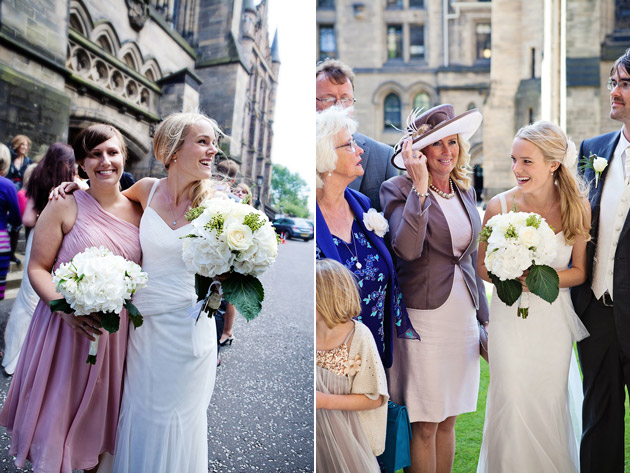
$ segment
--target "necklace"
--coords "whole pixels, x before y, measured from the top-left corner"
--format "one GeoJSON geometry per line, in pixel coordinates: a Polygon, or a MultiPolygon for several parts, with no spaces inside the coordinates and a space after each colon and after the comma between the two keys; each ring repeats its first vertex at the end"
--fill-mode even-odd
{"type": "MultiPolygon", "coordinates": [[[[355,252],[354,255],[348,244],[342,239],[338,237],[336,238],[340,241],[345,245],[352,257],[350,261],[355,260],[355,266],[358,270],[362,268],[362,264],[358,260],[358,253],[356,247],[356,241],[354,237],[354,231],[351,225],[351,239],[353,243],[355,252]]],[[[330,223],[331,221],[328,216],[324,206],[320,205],[320,209],[327,223],[327,226],[330,227],[330,223]]],[[[354,216],[352,220],[354,223],[354,216]]]]}
{"type": "Polygon", "coordinates": [[[356,241],[353,230],[351,230],[351,234],[352,242],[353,243],[355,251],[353,255],[352,251],[349,246],[345,241],[340,238],[338,238],[346,247],[351,255],[351,261],[354,260],[355,262],[355,267],[360,270],[362,268],[362,264],[358,261],[358,253],[356,247],[356,241]]]}
{"type": "Polygon", "coordinates": [[[165,188],[167,199],[169,206],[170,214],[171,212],[172,222],[171,221],[172,226],[176,226],[177,225],[177,221],[180,217],[186,213],[187,207],[184,210],[177,218],[175,218],[174,213],[172,207],[170,196],[167,188],[165,188]]]}
{"type": "Polygon", "coordinates": [[[435,187],[432,183],[429,187],[444,199],[451,199],[455,195],[453,183],[451,179],[449,178],[450,193],[446,193],[435,187]]]}

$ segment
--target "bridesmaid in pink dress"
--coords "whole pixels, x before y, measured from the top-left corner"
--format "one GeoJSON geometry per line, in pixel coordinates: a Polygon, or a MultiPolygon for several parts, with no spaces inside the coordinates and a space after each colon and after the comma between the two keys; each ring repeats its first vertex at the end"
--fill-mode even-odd
{"type": "Polygon", "coordinates": [[[57,312],[51,314],[48,304],[51,300],[61,298],[52,282],[51,271],[89,247],[101,245],[130,260],[140,263],[141,253],[138,232],[141,208],[120,193],[118,182],[123,170],[126,150],[121,133],[110,125],[94,125],[80,132],[75,143],[75,155],[81,169],[90,179],[90,190],[75,192],[71,197],[50,202],[40,216],[35,231],[30,263],[28,270],[32,285],[41,298],[33,317],[6,401],[0,415],[0,422],[11,436],[10,454],[16,455],[15,464],[24,468],[26,458],[30,460],[36,473],[67,473],[79,469],[90,471],[98,466],[100,456],[105,452],[114,453],[117,423],[122,393],[122,381],[128,333],[127,313],[122,311],[119,331],[111,335],[102,329],[96,316],[79,317],[57,312]],[[94,366],[86,363],[89,342],[95,334],[100,334],[97,362],[94,366]]]}

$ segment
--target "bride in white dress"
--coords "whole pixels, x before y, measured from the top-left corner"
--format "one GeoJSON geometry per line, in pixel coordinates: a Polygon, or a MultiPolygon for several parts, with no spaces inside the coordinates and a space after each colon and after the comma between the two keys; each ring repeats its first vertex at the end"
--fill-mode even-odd
{"type": "MultiPolygon", "coordinates": [[[[590,226],[590,207],[575,178],[576,147],[558,126],[549,122],[537,122],[518,131],[512,146],[512,170],[517,180],[517,187],[495,197],[489,202],[485,213],[484,224],[494,215],[507,212],[515,207],[517,211],[535,212],[543,216],[556,232],[558,251],[552,265],[559,275],[561,292],[552,305],[530,293],[529,315],[525,320],[517,316],[517,304],[508,307],[497,296],[494,290],[490,308],[489,347],[490,384],[488,391],[483,439],[477,473],[484,473],[567,473],[579,471],[578,440],[571,421],[568,384],[570,367],[576,368],[572,342],[587,337],[588,333],[574,312],[568,288],[583,283],[586,278],[586,247],[590,226]]],[[[478,267],[480,275],[490,282],[484,263],[486,244],[479,244],[478,267]]]]}
{"type": "MultiPolygon", "coordinates": [[[[154,473],[206,473],[208,469],[207,412],[215,382],[217,353],[215,320],[201,315],[197,324],[191,310],[195,302],[194,275],[186,270],[181,256],[182,236],[186,235],[189,225],[184,216],[187,210],[200,204],[212,191],[210,186],[211,166],[217,150],[216,135],[220,132],[215,122],[202,115],[193,113],[177,113],[169,116],[157,127],[154,138],[154,154],[168,169],[167,179],[144,178],[125,192],[128,197],[141,203],[144,210],[140,225],[140,238],[143,255],[143,270],[149,273],[148,286],[137,293],[133,301],[144,317],[144,324],[136,330],[130,330],[123,395],[112,471],[119,473],[149,472],[154,473]]],[[[108,471],[112,468],[111,457],[106,459],[98,472],[108,471]]]]}

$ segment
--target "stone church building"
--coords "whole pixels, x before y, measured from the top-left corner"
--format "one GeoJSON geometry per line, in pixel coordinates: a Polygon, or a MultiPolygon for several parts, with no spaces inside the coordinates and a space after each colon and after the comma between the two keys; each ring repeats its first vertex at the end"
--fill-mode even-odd
{"type": "Polygon", "coordinates": [[[261,202],[267,202],[270,188],[272,130],[279,65],[277,41],[269,42],[267,22],[267,1],[241,0],[58,0],[3,0],[0,5],[0,141],[7,143],[17,134],[25,134],[32,140],[31,157],[40,158],[53,141],[71,141],[80,129],[98,122],[114,125],[123,132],[129,152],[127,167],[137,178],[147,175],[163,175],[163,166],[152,156],[152,133],[162,117],[174,112],[198,109],[215,119],[229,138],[221,142],[222,151],[241,165],[241,177],[252,185],[262,177],[261,202]]]}
{"type": "Polygon", "coordinates": [[[356,116],[360,131],[380,141],[393,145],[398,139],[406,117],[413,108],[429,108],[441,103],[452,103],[457,114],[472,108],[480,109],[485,119],[481,128],[472,138],[471,155],[475,173],[474,184],[485,200],[515,184],[511,169],[510,150],[513,136],[520,127],[540,119],[550,119],[562,125],[578,145],[582,139],[619,128],[620,124],[608,118],[609,96],[605,86],[612,63],[630,44],[630,2],[625,0],[382,0],[317,0],[318,58],[335,57],[350,65],[355,73],[356,116]]]}

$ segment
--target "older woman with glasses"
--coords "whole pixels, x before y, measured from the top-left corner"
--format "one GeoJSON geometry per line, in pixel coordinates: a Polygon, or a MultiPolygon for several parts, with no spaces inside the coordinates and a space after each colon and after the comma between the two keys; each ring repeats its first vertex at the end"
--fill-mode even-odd
{"type": "Polygon", "coordinates": [[[362,149],[354,142],[352,135],[356,130],[357,124],[344,108],[332,107],[317,114],[317,132],[316,153],[317,157],[316,230],[317,257],[334,259],[340,262],[356,276],[361,294],[361,314],[356,318],[371,330],[385,368],[392,365],[392,346],[394,336],[411,339],[419,339],[408,319],[391,257],[383,239],[388,227],[387,222],[382,215],[370,208],[370,199],[346,186],[364,172],[361,163],[362,149]]]}

